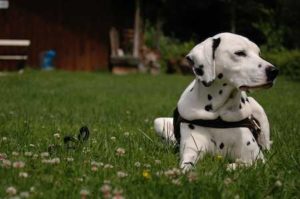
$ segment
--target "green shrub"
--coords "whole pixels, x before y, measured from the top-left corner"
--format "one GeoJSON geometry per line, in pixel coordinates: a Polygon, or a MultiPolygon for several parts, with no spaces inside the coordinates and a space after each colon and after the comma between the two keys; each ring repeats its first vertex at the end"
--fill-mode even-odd
{"type": "Polygon", "coordinates": [[[159,37],[157,37],[157,30],[152,26],[148,23],[146,23],[144,34],[144,36],[145,44],[150,48],[159,50],[161,58],[161,64],[163,68],[165,68],[168,61],[171,60],[178,60],[180,59],[189,53],[189,52],[196,44],[195,42],[191,40],[187,41],[180,41],[179,39],[165,35],[161,32],[159,37]],[[159,38],[158,42],[157,38],[159,38]]]}
{"type": "Polygon", "coordinates": [[[283,75],[287,76],[293,80],[300,80],[300,51],[298,50],[280,50],[282,51],[277,51],[265,53],[262,54],[264,54],[264,58],[270,62],[274,65],[278,67],[280,71],[280,74],[283,75]]]}

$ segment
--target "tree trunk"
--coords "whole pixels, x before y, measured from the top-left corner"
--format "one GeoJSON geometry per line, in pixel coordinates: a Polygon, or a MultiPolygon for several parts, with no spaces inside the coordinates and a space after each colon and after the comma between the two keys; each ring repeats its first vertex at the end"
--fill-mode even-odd
{"type": "Polygon", "coordinates": [[[135,3],[135,12],[134,29],[134,35],[133,52],[133,56],[138,58],[139,56],[140,39],[140,0],[136,0],[135,3]]]}

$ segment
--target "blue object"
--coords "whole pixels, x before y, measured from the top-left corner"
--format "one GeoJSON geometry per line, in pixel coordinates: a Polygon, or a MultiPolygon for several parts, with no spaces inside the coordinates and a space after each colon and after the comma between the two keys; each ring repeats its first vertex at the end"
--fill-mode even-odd
{"type": "Polygon", "coordinates": [[[42,69],[49,70],[53,69],[54,67],[53,61],[56,56],[56,51],[52,50],[47,50],[49,51],[45,51],[42,55],[41,65],[42,69]]]}

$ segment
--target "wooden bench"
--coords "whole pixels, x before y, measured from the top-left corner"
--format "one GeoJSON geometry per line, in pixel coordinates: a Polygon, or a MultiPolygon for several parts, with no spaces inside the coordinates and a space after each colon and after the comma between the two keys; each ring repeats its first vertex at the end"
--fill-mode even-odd
{"type": "Polygon", "coordinates": [[[31,41],[30,40],[20,39],[0,39],[0,70],[22,70],[25,66],[26,62],[28,58],[28,52],[31,41]]]}

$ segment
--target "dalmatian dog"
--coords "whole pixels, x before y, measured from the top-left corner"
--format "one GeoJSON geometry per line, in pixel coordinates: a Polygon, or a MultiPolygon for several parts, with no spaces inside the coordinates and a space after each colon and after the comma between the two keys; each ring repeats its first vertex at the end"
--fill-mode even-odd
{"type": "Polygon", "coordinates": [[[228,167],[234,169],[242,164],[246,165],[250,165],[254,163],[258,160],[264,161],[262,150],[269,150],[271,146],[269,124],[265,111],[254,98],[247,96],[247,93],[263,88],[271,88],[279,71],[271,64],[260,57],[260,51],[257,45],[246,38],[242,36],[230,33],[221,33],[207,39],[193,48],[186,57],[193,69],[196,78],[189,85],[182,94],[175,109],[173,117],[166,117],[156,118],[154,122],[154,128],[158,135],[168,140],[178,144],[180,153],[180,167],[186,172],[193,168],[197,161],[202,159],[205,154],[220,155],[228,157],[235,161],[228,167]]]}

